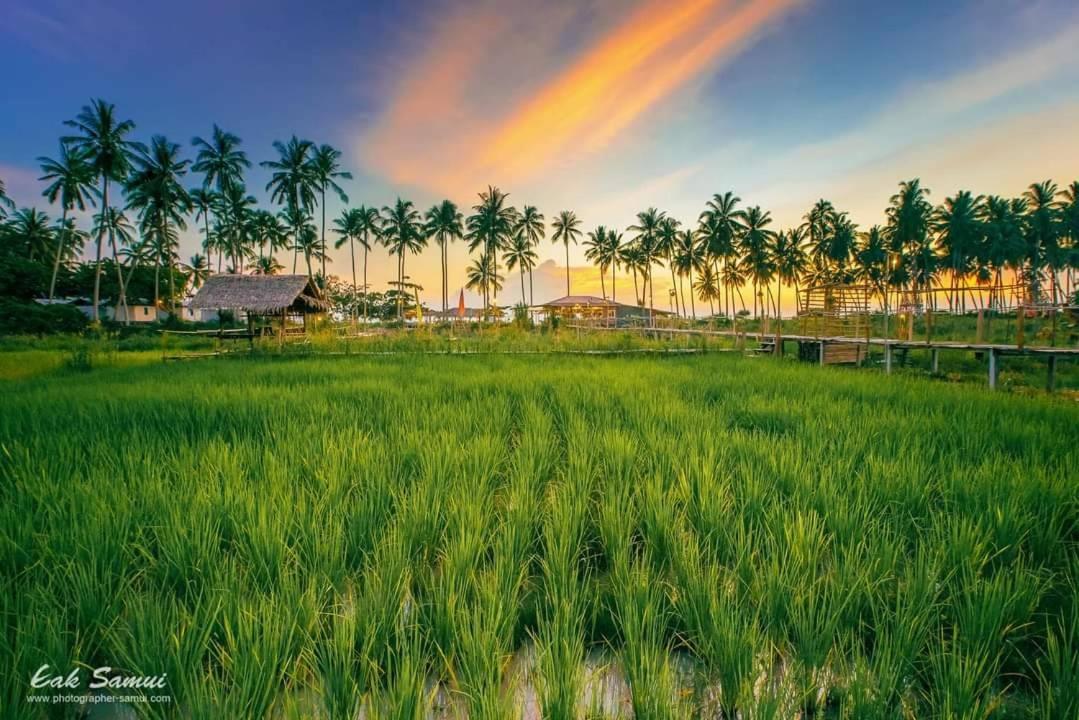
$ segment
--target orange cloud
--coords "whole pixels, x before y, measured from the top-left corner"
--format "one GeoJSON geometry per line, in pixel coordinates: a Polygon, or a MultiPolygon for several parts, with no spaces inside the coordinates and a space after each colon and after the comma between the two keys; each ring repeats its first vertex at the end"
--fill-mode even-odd
{"type": "Polygon", "coordinates": [[[713,68],[799,0],[687,0],[678,4],[659,0],[641,0],[628,12],[616,5],[607,7],[619,13],[585,40],[568,61],[550,68],[551,62],[567,56],[561,40],[576,19],[563,13],[553,20],[545,16],[513,19],[511,14],[535,12],[506,3],[501,14],[472,13],[467,21],[448,19],[416,63],[409,68],[392,101],[363,139],[364,160],[393,182],[416,185],[440,192],[461,194],[487,182],[507,183],[534,177],[568,158],[605,149],[665,98],[713,68]]]}

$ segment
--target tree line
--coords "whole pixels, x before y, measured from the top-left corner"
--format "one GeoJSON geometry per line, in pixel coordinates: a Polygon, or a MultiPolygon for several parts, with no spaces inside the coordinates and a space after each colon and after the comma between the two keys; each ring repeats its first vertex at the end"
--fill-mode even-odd
{"type": "Polygon", "coordinates": [[[300,257],[308,277],[326,287],[327,195],[336,195],[346,206],[332,224],[334,248],[347,247],[356,314],[369,315],[368,256],[377,243],[396,260],[396,279],[391,282],[399,319],[415,286],[406,274],[406,257],[436,245],[441,261],[442,311],[449,310],[447,246],[464,240],[472,257],[464,285],[482,295],[485,311],[494,306],[507,278],[501,270],[518,274],[521,296],[534,305],[532,274],[538,260],[537,248],[546,237],[565,247],[566,295],[571,294],[569,247],[582,242],[586,259],[599,270],[602,296],[617,300],[618,270],[632,278],[634,304],[655,311],[654,273],[666,267],[670,275],[670,304],[679,316],[698,317],[696,301],[707,302],[710,314],[780,315],[783,288],[856,283],[867,285],[885,309],[904,296],[936,305],[941,296],[952,311],[963,311],[987,292],[989,308],[1004,305],[1007,275],[1027,303],[1072,303],[1079,257],[1079,180],[1062,189],[1050,180],[1032,184],[1020,197],[981,196],[962,189],[936,206],[918,179],[902,182],[885,209],[885,222],[863,230],[826,199],[815,203],[796,227],[776,230],[768,210],[744,204],[733,192],[715,193],[694,222],[685,224],[655,207],[642,210],[625,230],[600,225],[586,233],[574,211],[563,210],[549,221],[534,205],[511,206],[508,194],[491,185],[481,193],[467,216],[448,198],[423,211],[402,197],[386,207],[350,206],[340,182],[353,176],[341,167],[341,150],[296,137],[272,143],[277,157],[258,163],[271,173],[266,187],[273,209],[260,208],[244,179],[252,164],[238,136],[214,125],[209,137],[192,137],[193,158],[184,158],[182,145],[156,134],[147,145],[134,139],[135,123],[119,117],[113,104],[95,99],[65,124],[72,133],[61,137],[57,156],[39,158],[44,199],[60,209],[56,222],[38,208],[15,209],[0,178],[0,225],[5,251],[50,266],[48,298],[54,298],[61,273],[76,269],[87,245],[92,245],[93,317],[99,317],[103,272],[113,273],[114,303],[125,308],[136,275],[152,270],[154,303],[172,309],[187,287],[197,288],[211,272],[274,274],[285,270],[291,252],[291,272],[298,273],[300,257]],[[201,251],[184,263],[179,256],[179,235],[192,221],[202,235],[201,251]],[[89,227],[79,228],[72,215],[94,209],[89,227]],[[201,176],[201,182],[188,187],[188,175],[201,176]]]}

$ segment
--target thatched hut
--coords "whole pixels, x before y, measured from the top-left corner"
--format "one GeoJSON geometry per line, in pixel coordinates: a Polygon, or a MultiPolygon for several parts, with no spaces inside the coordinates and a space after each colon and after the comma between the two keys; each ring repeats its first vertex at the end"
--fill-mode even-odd
{"type": "Polygon", "coordinates": [[[319,288],[305,275],[240,275],[224,274],[208,277],[191,302],[191,308],[198,310],[227,311],[246,314],[249,329],[254,331],[274,329],[282,334],[302,333],[306,331],[308,315],[323,313],[329,310],[330,305],[324,298],[319,288]]]}

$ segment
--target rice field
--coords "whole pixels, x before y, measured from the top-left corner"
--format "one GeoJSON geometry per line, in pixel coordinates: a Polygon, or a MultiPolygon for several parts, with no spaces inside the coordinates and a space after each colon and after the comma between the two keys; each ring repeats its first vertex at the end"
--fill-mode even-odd
{"type": "Polygon", "coordinates": [[[981,388],[716,354],[663,357],[500,356],[272,357],[106,367],[79,374],[59,367],[5,383],[0,425],[0,614],[0,715],[6,718],[74,717],[81,708],[33,703],[29,679],[43,663],[58,671],[106,666],[130,675],[165,676],[172,702],[131,705],[140,716],[192,718],[735,718],[1077,718],[1079,710],[1079,406],[1059,399],[990,393],[981,388]]]}

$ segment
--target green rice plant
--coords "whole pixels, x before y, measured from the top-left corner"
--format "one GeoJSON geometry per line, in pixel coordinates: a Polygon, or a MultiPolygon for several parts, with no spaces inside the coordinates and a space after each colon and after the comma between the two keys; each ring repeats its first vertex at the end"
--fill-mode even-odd
{"type": "Polygon", "coordinates": [[[1002,704],[1002,692],[996,685],[997,669],[1001,661],[1000,652],[989,647],[978,647],[968,643],[964,644],[958,637],[949,642],[942,637],[940,645],[929,654],[929,674],[925,696],[933,717],[978,720],[990,717],[1002,704]]]}
{"type": "Polygon", "coordinates": [[[515,611],[516,596],[506,599],[497,573],[484,573],[474,577],[474,602],[458,606],[453,618],[453,652],[451,662],[451,672],[457,691],[465,700],[470,718],[495,720],[515,716],[516,712],[512,704],[512,697],[503,692],[503,678],[510,655],[509,637],[515,611]]]}
{"type": "Polygon", "coordinates": [[[405,624],[397,634],[398,639],[391,651],[393,672],[386,680],[380,702],[372,702],[367,708],[371,717],[380,720],[422,720],[426,718],[432,694],[427,691],[425,670],[427,653],[419,627],[414,624],[405,624]]]}
{"type": "Polygon", "coordinates": [[[791,600],[789,604],[788,633],[792,654],[796,664],[795,672],[798,679],[798,696],[800,705],[808,710],[819,708],[822,697],[826,697],[829,689],[827,668],[837,641],[841,638],[842,622],[848,597],[844,597],[832,577],[821,575],[791,585],[791,600]]]}
{"type": "Polygon", "coordinates": [[[614,592],[619,629],[622,639],[621,657],[623,669],[629,686],[634,717],[643,720],[661,720],[681,717],[683,712],[670,659],[670,647],[666,633],[670,610],[664,584],[649,571],[651,564],[647,556],[630,565],[619,562],[614,569],[614,592]]]}
{"type": "Polygon", "coordinates": [[[217,650],[217,661],[223,674],[221,693],[217,700],[220,715],[228,717],[265,717],[285,687],[290,673],[298,657],[298,641],[305,631],[294,616],[294,611],[282,598],[273,596],[256,596],[235,603],[235,607],[224,613],[222,619],[222,638],[217,650]]]}
{"type": "Polygon", "coordinates": [[[677,567],[678,584],[673,607],[686,631],[684,640],[699,663],[704,677],[718,682],[719,709],[724,717],[734,718],[738,711],[738,701],[752,690],[756,678],[757,664],[756,659],[764,644],[755,615],[741,604],[735,589],[737,576],[708,561],[702,554],[694,538],[683,534],[677,567]]]}
{"type": "Polygon", "coordinates": [[[958,579],[959,590],[954,594],[950,608],[954,616],[957,641],[964,649],[997,648],[1004,654],[1005,643],[1012,644],[1019,642],[1026,636],[1041,599],[1047,588],[1047,584],[1040,574],[1026,570],[1021,563],[990,575],[965,575],[958,579]]]}
{"type": "Polygon", "coordinates": [[[317,631],[311,639],[314,667],[318,680],[319,689],[329,717],[333,720],[350,720],[358,714],[364,697],[378,677],[370,657],[370,650],[374,642],[374,635],[361,633],[361,624],[357,617],[362,608],[357,608],[354,597],[345,597],[323,615],[317,631]]]}
{"type": "Polygon", "coordinates": [[[1035,702],[1035,716],[1044,720],[1062,720],[1079,716],[1079,604],[1073,603],[1069,614],[1058,619],[1054,626],[1047,628],[1044,654],[1033,663],[1033,672],[1038,682],[1038,692],[1035,702]]]}
{"type": "Polygon", "coordinates": [[[543,717],[552,720],[573,720],[578,717],[578,707],[583,687],[582,667],[585,655],[583,628],[584,617],[581,598],[562,590],[555,598],[548,597],[545,615],[540,620],[538,631],[533,635],[536,651],[536,672],[533,676],[543,717]]]}
{"type": "MultiPolygon", "coordinates": [[[[195,719],[250,715],[237,698],[249,697],[272,716],[317,714],[327,694],[342,715],[356,695],[350,682],[368,688],[361,712],[414,717],[451,692],[450,712],[512,713],[525,695],[516,660],[535,642],[536,685],[559,713],[571,713],[579,659],[600,642],[613,648],[632,686],[624,700],[658,716],[684,715],[681,662],[689,650],[700,664],[700,696],[726,703],[724,687],[742,685],[733,706],[742,717],[790,717],[806,711],[813,684],[829,688],[824,715],[933,717],[944,706],[1048,717],[1070,714],[1079,504],[1073,482],[1079,451],[1065,429],[1079,423],[1079,407],[1045,397],[1018,397],[902,376],[836,371],[717,354],[681,357],[457,356],[266,356],[167,365],[123,351],[88,374],[59,372],[59,357],[7,384],[0,424],[0,576],[6,589],[0,664],[17,668],[0,688],[4,716],[24,714],[25,679],[42,661],[59,666],[169,667],[174,714],[195,719]],[[345,670],[351,628],[357,664],[365,654],[366,679],[345,670]]],[[[502,348],[538,340],[498,335],[475,341],[502,348]]],[[[447,340],[379,339],[409,349],[447,340]]],[[[546,336],[560,348],[574,339],[546,336]]]]}

